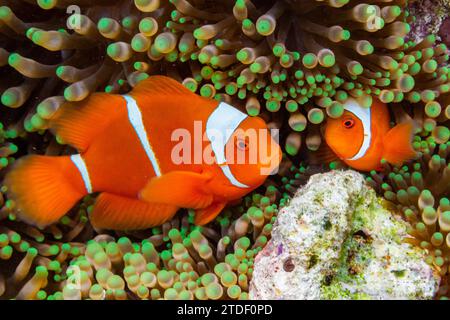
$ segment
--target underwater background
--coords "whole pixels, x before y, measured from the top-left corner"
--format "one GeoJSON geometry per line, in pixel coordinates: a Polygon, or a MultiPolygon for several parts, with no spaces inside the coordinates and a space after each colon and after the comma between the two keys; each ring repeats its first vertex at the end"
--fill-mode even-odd
{"type": "Polygon", "coordinates": [[[65,101],[82,101],[96,91],[125,94],[139,82],[153,75],[167,75],[201,96],[228,102],[253,116],[259,115],[273,128],[279,129],[284,158],[277,175],[269,177],[265,184],[236,205],[225,209],[213,222],[201,227],[193,225],[193,211],[182,209],[170,222],[147,230],[124,232],[95,230],[87,220],[96,196],[88,196],[57,223],[42,230],[18,220],[14,212],[14,202],[7,198],[5,186],[0,191],[0,299],[247,299],[255,257],[268,242],[278,211],[288,203],[291,196],[315,173],[345,168],[339,161],[318,163],[313,156],[323,143],[322,128],[328,118],[339,118],[344,112],[343,102],[352,97],[368,108],[375,98],[388,105],[393,125],[412,119],[418,124],[413,143],[418,158],[396,167],[382,161],[382,170],[364,173],[366,181],[410,225],[408,241],[426,251],[426,260],[443,277],[436,298],[447,298],[450,251],[450,122],[449,15],[450,5],[447,1],[251,0],[95,0],[0,0],[0,180],[16,159],[28,154],[65,155],[75,151],[48,132],[48,122],[65,101]],[[81,288],[71,286],[70,278],[77,271],[81,288]]]}

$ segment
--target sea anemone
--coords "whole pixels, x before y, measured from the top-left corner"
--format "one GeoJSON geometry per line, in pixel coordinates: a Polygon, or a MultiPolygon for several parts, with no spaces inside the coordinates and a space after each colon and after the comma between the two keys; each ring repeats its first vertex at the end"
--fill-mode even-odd
{"type": "MultiPolygon", "coordinates": [[[[171,221],[157,228],[138,232],[98,232],[87,222],[94,198],[87,197],[57,224],[41,230],[16,220],[13,202],[0,196],[0,298],[45,299],[138,299],[216,299],[220,298],[245,299],[252,272],[253,257],[267,242],[277,211],[314,172],[342,167],[338,161],[325,168],[299,161],[305,154],[319,149],[322,143],[321,129],[327,117],[338,118],[344,112],[343,103],[350,96],[368,108],[374,99],[390,104],[390,110],[396,122],[413,119],[418,125],[414,145],[419,154],[418,159],[399,168],[383,163],[384,171],[369,173],[367,182],[391,201],[411,224],[412,241],[429,252],[428,262],[438,267],[445,279],[448,272],[448,218],[450,88],[447,46],[434,35],[426,36],[415,42],[406,38],[414,21],[404,0],[353,2],[346,0],[269,0],[210,1],[206,0],[118,0],[114,1],[56,0],[0,0],[0,94],[3,107],[0,130],[0,168],[6,168],[17,157],[28,154],[62,155],[72,152],[45,129],[55,113],[65,101],[81,101],[96,91],[121,94],[129,91],[140,81],[154,74],[168,75],[202,96],[226,101],[244,110],[251,116],[262,116],[272,128],[278,128],[286,156],[279,174],[268,181],[266,187],[246,197],[240,205],[225,210],[213,223],[201,228],[193,226],[191,212],[182,211],[171,221]]],[[[445,280],[439,296],[448,295],[445,280]]]]}
{"type": "Polygon", "coordinates": [[[87,213],[91,209],[92,197],[86,197],[80,206],[70,216],[66,216],[58,223],[42,231],[15,220],[13,215],[4,216],[0,230],[0,299],[156,299],[248,299],[248,285],[252,275],[254,257],[267,243],[278,209],[276,201],[279,194],[275,187],[268,186],[264,194],[255,193],[244,198],[241,204],[227,209],[214,222],[204,227],[198,227],[193,224],[193,212],[187,211],[159,227],[137,232],[96,233],[87,222],[87,213]]]}
{"type": "Polygon", "coordinates": [[[445,296],[449,294],[447,281],[449,276],[450,220],[450,143],[448,139],[448,127],[446,140],[437,142],[432,135],[415,137],[414,146],[419,155],[417,160],[406,164],[400,167],[394,167],[383,161],[384,168],[382,172],[371,171],[367,178],[367,182],[390,203],[394,204],[397,211],[409,222],[411,226],[408,232],[412,237],[406,240],[426,250],[428,256],[426,261],[437,269],[444,279],[438,296],[445,296]]]}
{"type": "Polygon", "coordinates": [[[25,105],[24,126],[27,131],[38,131],[46,128],[48,121],[64,101],[81,101],[97,89],[112,93],[125,92],[150,74],[164,73],[178,80],[191,90],[203,96],[230,101],[243,108],[252,116],[260,115],[268,120],[273,127],[291,128],[286,137],[286,151],[292,155],[297,154],[303,138],[309,150],[317,150],[321,141],[317,126],[328,117],[339,117],[343,112],[342,102],[350,95],[369,107],[374,96],[386,103],[403,101],[428,103],[449,91],[446,46],[442,44],[432,48],[437,37],[430,35],[418,43],[404,41],[412,22],[404,0],[386,3],[372,2],[353,4],[346,0],[318,2],[314,1],[252,1],[238,0],[231,4],[225,1],[191,3],[185,0],[161,1],[132,1],[98,2],[95,6],[76,0],[69,9],[65,1],[38,1],[34,4],[23,1],[2,1],[0,11],[1,36],[5,44],[0,52],[0,65],[8,66],[5,72],[16,71],[2,83],[2,103],[11,108],[18,108],[25,105]],[[306,131],[305,138],[298,133],[306,131]]]}

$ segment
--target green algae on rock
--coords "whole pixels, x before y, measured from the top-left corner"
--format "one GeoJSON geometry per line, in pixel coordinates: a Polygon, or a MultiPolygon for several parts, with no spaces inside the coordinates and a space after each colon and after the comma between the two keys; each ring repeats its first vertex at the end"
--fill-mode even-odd
{"type": "Polygon", "coordinates": [[[425,130],[419,135],[415,137],[413,144],[418,153],[418,158],[399,167],[392,166],[384,162],[382,164],[384,168],[382,172],[371,171],[366,178],[367,183],[375,189],[377,193],[383,196],[403,217],[410,225],[407,230],[408,234],[412,236],[409,242],[425,250],[427,263],[435,267],[443,278],[437,298],[446,298],[449,294],[448,280],[449,276],[449,258],[448,251],[450,247],[450,237],[448,233],[450,229],[450,145],[448,128],[441,126],[441,131],[446,131],[443,139],[437,139],[433,133],[425,130]]]}
{"type": "Polygon", "coordinates": [[[366,185],[362,175],[354,171],[337,171],[312,176],[307,185],[300,189],[287,206],[280,211],[272,232],[272,238],[262,252],[256,257],[250,291],[250,299],[432,299],[438,290],[440,278],[438,274],[425,260],[426,256],[422,250],[404,241],[408,224],[383,207],[382,203],[373,190],[366,185]]]}
{"type": "Polygon", "coordinates": [[[421,1],[410,1],[408,9],[414,22],[412,26],[411,31],[408,35],[408,38],[412,39],[417,42],[421,40],[428,34],[437,34],[443,21],[448,17],[448,13],[450,9],[450,1],[446,0],[423,0],[421,1]]]}

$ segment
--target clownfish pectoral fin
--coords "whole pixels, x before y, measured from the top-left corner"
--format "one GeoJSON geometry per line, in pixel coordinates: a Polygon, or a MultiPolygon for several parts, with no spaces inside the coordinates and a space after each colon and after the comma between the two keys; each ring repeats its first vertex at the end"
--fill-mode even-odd
{"type": "Polygon", "coordinates": [[[3,182],[7,189],[7,195],[9,199],[14,201],[14,209],[20,219],[26,222],[42,228],[56,222],[74,206],[78,200],[88,193],[83,187],[81,178],[75,166],[72,162],[69,156],[57,157],[34,155],[30,155],[21,158],[15,162],[13,166],[6,176],[3,182]]]}
{"type": "Polygon", "coordinates": [[[214,219],[223,209],[226,205],[226,203],[224,202],[215,202],[205,208],[195,210],[195,216],[194,223],[197,225],[204,225],[208,223],[214,219]]]}
{"type": "Polygon", "coordinates": [[[317,165],[328,164],[335,161],[341,161],[338,157],[326,143],[327,142],[323,141],[322,142],[318,150],[309,153],[308,156],[309,163],[313,165],[317,165]]]}
{"type": "Polygon", "coordinates": [[[413,159],[416,155],[416,153],[412,146],[412,141],[414,130],[414,124],[411,120],[397,125],[391,129],[387,132],[383,139],[383,152],[382,157],[390,163],[396,165],[401,165],[405,161],[413,159]]]}
{"type": "Polygon", "coordinates": [[[148,183],[141,191],[139,196],[142,201],[164,203],[180,207],[193,209],[204,208],[210,205],[213,201],[213,197],[207,190],[206,184],[211,180],[212,176],[206,173],[201,174],[192,172],[182,171],[173,171],[158,177],[152,178],[148,183]]]}
{"type": "Polygon", "coordinates": [[[115,230],[133,230],[144,229],[155,226],[160,225],[169,220],[174,216],[178,209],[178,207],[166,204],[150,203],[143,201],[109,193],[104,192],[99,195],[95,203],[93,211],[90,218],[92,224],[95,228],[115,230]]]}
{"type": "Polygon", "coordinates": [[[110,122],[125,109],[117,106],[126,103],[121,96],[103,93],[95,93],[82,102],[72,102],[63,104],[57,111],[49,123],[51,131],[63,142],[69,144],[74,147],[80,152],[86,150],[92,140],[96,137],[98,133],[105,129],[110,122]]]}

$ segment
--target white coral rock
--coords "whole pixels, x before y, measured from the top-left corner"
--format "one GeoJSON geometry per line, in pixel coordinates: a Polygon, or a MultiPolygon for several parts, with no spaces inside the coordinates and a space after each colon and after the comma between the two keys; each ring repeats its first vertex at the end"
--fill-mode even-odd
{"type": "Polygon", "coordinates": [[[250,299],[431,299],[438,289],[440,278],[433,268],[424,262],[425,252],[405,242],[407,223],[383,207],[375,192],[366,185],[363,176],[355,171],[347,170],[314,175],[303,188],[299,189],[289,204],[279,212],[269,243],[256,257],[250,291],[250,299]]]}

